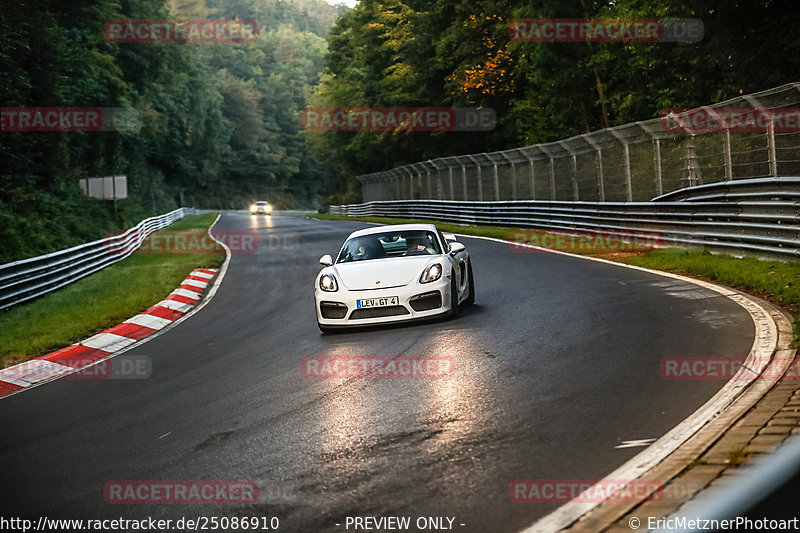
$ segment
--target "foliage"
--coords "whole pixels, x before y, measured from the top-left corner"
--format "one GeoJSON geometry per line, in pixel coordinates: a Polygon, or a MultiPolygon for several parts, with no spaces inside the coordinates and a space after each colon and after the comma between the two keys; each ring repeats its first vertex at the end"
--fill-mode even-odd
{"type": "Polygon", "coordinates": [[[557,0],[365,0],[339,18],[329,36],[325,71],[311,101],[317,107],[446,106],[488,107],[495,110],[499,122],[494,132],[470,133],[309,133],[314,152],[326,166],[332,189],[350,199],[358,193],[355,176],[441,156],[481,152],[552,141],[614,125],[656,117],[665,109],[699,106],[793,82],[800,67],[800,55],[790,52],[800,39],[800,27],[789,22],[800,16],[800,3],[790,0],[728,0],[557,0]],[[513,40],[508,31],[510,21],[528,18],[600,18],[643,19],[698,18],[705,24],[705,37],[699,42],[656,43],[642,42],[611,42],[538,43],[513,40]]]}
{"type": "Polygon", "coordinates": [[[0,138],[0,263],[100,238],[105,232],[134,224],[142,218],[183,206],[241,208],[256,199],[268,199],[278,207],[309,207],[315,205],[322,191],[322,173],[299,134],[299,111],[305,106],[304,95],[317,82],[326,49],[325,37],[339,11],[322,0],[96,0],[11,2],[0,11],[0,102],[3,107],[67,107],[132,108],[142,114],[140,131],[64,132],[4,132],[0,138]],[[103,32],[104,22],[117,19],[166,19],[171,18],[255,18],[261,31],[257,42],[237,44],[123,44],[107,42],[103,32]],[[111,203],[82,197],[77,186],[79,177],[128,175],[129,199],[111,203]]]}

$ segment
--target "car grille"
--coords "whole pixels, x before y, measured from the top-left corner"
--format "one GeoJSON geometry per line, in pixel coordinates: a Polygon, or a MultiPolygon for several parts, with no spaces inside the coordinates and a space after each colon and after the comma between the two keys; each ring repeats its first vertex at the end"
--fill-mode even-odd
{"type": "Polygon", "coordinates": [[[328,319],[342,319],[346,316],[348,307],[345,304],[333,302],[320,302],[320,311],[323,318],[328,319]]]}
{"type": "Polygon", "coordinates": [[[440,291],[434,291],[415,296],[409,302],[412,308],[417,312],[430,310],[442,307],[442,296],[440,291]]]}
{"type": "Polygon", "coordinates": [[[407,315],[411,313],[402,305],[397,305],[395,306],[378,307],[362,309],[357,309],[352,312],[349,319],[364,319],[381,317],[403,315],[407,315]]]}

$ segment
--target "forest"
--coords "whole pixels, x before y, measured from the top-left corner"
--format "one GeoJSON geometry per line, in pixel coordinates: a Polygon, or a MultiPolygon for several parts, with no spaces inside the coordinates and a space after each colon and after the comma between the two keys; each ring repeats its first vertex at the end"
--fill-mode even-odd
{"type": "Polygon", "coordinates": [[[360,201],[358,175],[439,156],[488,151],[550,141],[619,124],[656,117],[663,109],[695,107],[798,80],[800,4],[793,0],[362,0],[353,8],[311,0],[9,0],[0,12],[0,105],[4,108],[119,108],[136,110],[141,122],[138,128],[115,131],[4,131],[0,137],[0,264],[87,241],[182,205],[214,209],[242,209],[253,200],[270,200],[278,209],[313,209],[326,204],[360,201]],[[704,38],[694,42],[530,42],[513,38],[509,29],[514,20],[539,18],[698,19],[703,22],[704,38]],[[493,109],[498,122],[492,131],[304,131],[300,118],[305,108],[466,108],[493,109]],[[210,19],[253,20],[258,24],[258,39],[239,43],[128,43],[109,40],[103,30],[108,20],[210,19]],[[119,201],[116,213],[109,202],[82,197],[77,183],[82,177],[127,175],[129,199],[119,201]]]}

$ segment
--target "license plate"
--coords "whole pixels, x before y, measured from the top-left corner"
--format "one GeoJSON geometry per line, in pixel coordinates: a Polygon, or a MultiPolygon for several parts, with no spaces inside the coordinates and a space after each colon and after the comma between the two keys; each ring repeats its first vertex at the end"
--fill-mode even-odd
{"type": "Polygon", "coordinates": [[[357,299],[357,308],[359,309],[363,308],[382,307],[388,306],[399,305],[399,297],[395,296],[390,297],[379,298],[365,299],[357,299]]]}

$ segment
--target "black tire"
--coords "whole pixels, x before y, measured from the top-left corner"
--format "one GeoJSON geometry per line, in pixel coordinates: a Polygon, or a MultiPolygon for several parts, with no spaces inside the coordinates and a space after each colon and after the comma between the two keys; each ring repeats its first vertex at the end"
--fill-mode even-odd
{"type": "Polygon", "coordinates": [[[474,305],[475,301],[475,286],[474,281],[473,270],[471,265],[471,261],[467,261],[466,264],[468,271],[468,297],[465,299],[464,304],[466,306],[474,305]]]}
{"type": "Polygon", "coordinates": [[[455,273],[453,273],[451,280],[451,304],[450,317],[455,318],[459,316],[460,312],[460,307],[458,303],[458,294],[455,273]]]}

